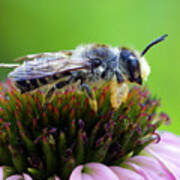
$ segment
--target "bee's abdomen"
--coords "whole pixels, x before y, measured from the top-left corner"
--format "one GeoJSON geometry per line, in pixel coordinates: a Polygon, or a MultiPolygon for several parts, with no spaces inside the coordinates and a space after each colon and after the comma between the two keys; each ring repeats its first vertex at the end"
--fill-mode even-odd
{"type": "Polygon", "coordinates": [[[42,83],[40,83],[39,79],[24,80],[16,81],[15,84],[17,87],[21,92],[22,93],[29,91],[31,91],[40,87],[47,84],[45,81],[46,81],[44,77],[43,80],[44,78],[43,82],[44,81],[43,85],[42,83]]]}
{"type": "Polygon", "coordinates": [[[53,74],[55,75],[43,77],[34,79],[22,80],[16,81],[15,84],[17,88],[22,92],[20,93],[23,93],[34,90],[41,87],[46,85],[49,84],[50,84],[56,81],[62,77],[64,77],[64,76],[56,74],[53,74]]]}

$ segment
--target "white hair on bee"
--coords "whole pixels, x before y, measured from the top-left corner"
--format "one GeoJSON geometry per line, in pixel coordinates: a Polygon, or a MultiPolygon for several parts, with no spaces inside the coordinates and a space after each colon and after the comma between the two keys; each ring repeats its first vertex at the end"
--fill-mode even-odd
{"type": "Polygon", "coordinates": [[[115,47],[113,48],[111,47],[113,53],[117,55],[118,58],[120,54],[120,50],[119,47],[115,47]]]}
{"type": "Polygon", "coordinates": [[[140,55],[142,54],[141,53],[137,51],[135,51],[135,53],[138,58],[140,65],[141,76],[144,81],[146,81],[151,71],[150,67],[145,57],[140,55]]]}
{"type": "Polygon", "coordinates": [[[77,57],[81,57],[82,56],[82,52],[84,52],[85,46],[82,44],[77,47],[75,49],[71,57],[72,58],[77,57]]]}
{"type": "Polygon", "coordinates": [[[145,58],[143,57],[140,58],[140,62],[141,66],[140,64],[141,69],[141,73],[142,79],[146,81],[149,75],[151,70],[150,67],[147,62],[145,58]]]}

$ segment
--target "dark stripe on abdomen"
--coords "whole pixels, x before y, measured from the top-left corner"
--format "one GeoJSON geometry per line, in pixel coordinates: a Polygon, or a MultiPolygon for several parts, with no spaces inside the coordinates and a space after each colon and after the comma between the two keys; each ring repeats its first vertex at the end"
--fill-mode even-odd
{"type": "Polygon", "coordinates": [[[68,76],[71,74],[69,73],[64,73],[62,74],[56,74],[49,76],[39,78],[35,79],[24,80],[16,81],[15,83],[18,89],[19,88],[21,92],[22,93],[23,93],[34,90],[35,89],[39,88],[48,84],[50,84],[56,81],[61,78],[66,77],[64,76],[68,76]]]}
{"type": "Polygon", "coordinates": [[[20,89],[21,93],[23,93],[27,91],[30,91],[31,89],[30,80],[28,83],[28,80],[22,80],[20,81],[16,81],[15,84],[18,89],[20,89]]]}
{"type": "Polygon", "coordinates": [[[48,78],[46,77],[47,78],[33,79],[28,80],[16,81],[15,83],[18,89],[19,88],[21,92],[21,93],[25,93],[26,92],[31,91],[38,88],[48,84],[49,83],[46,79],[48,78]]]}

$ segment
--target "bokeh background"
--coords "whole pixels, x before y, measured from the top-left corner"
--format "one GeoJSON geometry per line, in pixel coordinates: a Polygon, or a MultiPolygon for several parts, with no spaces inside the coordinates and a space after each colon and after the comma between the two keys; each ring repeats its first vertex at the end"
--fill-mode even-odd
{"type": "MultiPolygon", "coordinates": [[[[160,129],[168,130],[180,135],[180,48],[179,44],[180,40],[180,0],[153,0],[149,1],[141,0],[54,0],[0,0],[0,63],[5,62],[13,62],[14,58],[31,53],[35,53],[49,51],[56,51],[62,49],[73,49],[78,45],[93,42],[110,44],[114,46],[119,45],[123,45],[141,50],[150,42],[161,35],[166,33],[170,35],[164,42],[154,47],[147,53],[146,57],[152,69],[150,77],[147,84],[153,95],[162,99],[162,105],[160,110],[168,113],[172,120],[170,126],[164,126],[160,129]]],[[[9,70],[0,69],[0,80],[4,80],[9,70]]]]}

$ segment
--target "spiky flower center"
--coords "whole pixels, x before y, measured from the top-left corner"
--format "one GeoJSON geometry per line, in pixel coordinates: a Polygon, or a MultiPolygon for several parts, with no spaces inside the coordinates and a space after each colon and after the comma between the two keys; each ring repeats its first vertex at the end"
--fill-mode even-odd
{"type": "Polygon", "coordinates": [[[98,104],[98,111],[95,113],[89,103],[86,93],[80,91],[76,89],[69,88],[65,90],[57,91],[53,101],[44,108],[42,103],[45,92],[37,91],[32,94],[28,93],[21,95],[14,87],[9,80],[5,85],[0,85],[0,153],[4,155],[0,157],[0,164],[13,167],[13,173],[16,172],[20,173],[25,172],[29,173],[35,179],[46,179],[51,176],[58,175],[63,179],[67,179],[72,171],[77,165],[89,162],[101,162],[107,165],[120,165],[128,158],[137,154],[147,145],[153,141],[158,139],[159,137],[155,130],[164,121],[168,119],[165,114],[156,115],[156,110],[160,103],[156,98],[152,98],[147,88],[134,87],[130,90],[127,101],[116,111],[111,107],[109,87],[104,87],[95,91],[96,97],[98,104]]]}

